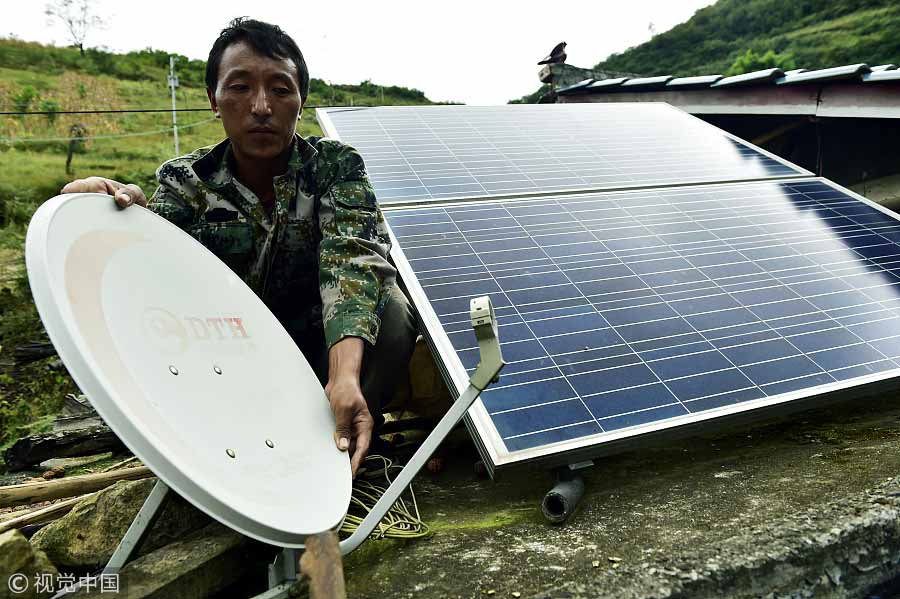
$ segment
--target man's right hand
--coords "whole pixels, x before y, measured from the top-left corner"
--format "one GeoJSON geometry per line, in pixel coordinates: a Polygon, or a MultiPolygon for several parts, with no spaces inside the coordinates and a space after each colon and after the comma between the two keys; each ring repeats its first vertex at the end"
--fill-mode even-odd
{"type": "Polygon", "coordinates": [[[75,180],[62,187],[61,193],[105,193],[113,196],[117,205],[122,208],[135,204],[145,207],[147,206],[147,198],[139,186],[132,184],[124,184],[110,179],[99,177],[87,177],[89,178],[75,180]]]}

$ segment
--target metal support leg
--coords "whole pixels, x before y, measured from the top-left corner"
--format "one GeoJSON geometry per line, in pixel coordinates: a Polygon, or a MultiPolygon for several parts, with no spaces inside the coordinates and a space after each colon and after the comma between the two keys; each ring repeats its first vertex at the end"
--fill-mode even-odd
{"type": "Polygon", "coordinates": [[[504,365],[497,333],[497,323],[493,308],[488,297],[482,297],[471,300],[470,317],[478,341],[481,360],[471,377],[469,385],[435,427],[351,536],[340,543],[341,554],[345,555],[357,548],[372,532],[388,511],[406,489],[419,471],[450,432],[462,419],[484,388],[498,379],[499,373],[504,365]]]}
{"type": "MultiPolygon", "coordinates": [[[[168,496],[169,488],[162,480],[157,481],[132,523],[113,553],[109,561],[100,576],[113,575],[117,574],[144,540],[160,514],[168,496]]],[[[85,578],[75,584],[54,594],[52,599],[57,599],[79,591],[85,582],[85,578]]]]}
{"type": "Polygon", "coordinates": [[[115,574],[122,568],[134,552],[145,539],[151,528],[161,513],[164,504],[169,492],[169,488],[162,480],[158,480],[151,491],[126,533],[113,553],[107,565],[103,570],[103,574],[115,574]]]}
{"type": "Polygon", "coordinates": [[[268,566],[268,585],[270,589],[286,582],[293,583],[297,578],[298,574],[299,554],[299,550],[294,548],[284,548],[280,554],[276,557],[273,563],[268,566]]]}

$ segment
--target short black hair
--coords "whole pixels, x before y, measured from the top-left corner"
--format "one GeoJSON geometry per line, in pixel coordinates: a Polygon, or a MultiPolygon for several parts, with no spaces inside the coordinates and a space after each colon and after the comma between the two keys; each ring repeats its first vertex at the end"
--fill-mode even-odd
{"type": "Polygon", "coordinates": [[[274,59],[291,59],[297,67],[299,88],[301,99],[305,103],[309,90],[309,72],[301,51],[293,39],[278,26],[245,17],[239,17],[232,20],[227,27],[223,29],[211,48],[206,67],[205,81],[207,88],[214,91],[217,87],[218,73],[222,55],[227,47],[238,42],[246,42],[259,53],[274,59]]]}

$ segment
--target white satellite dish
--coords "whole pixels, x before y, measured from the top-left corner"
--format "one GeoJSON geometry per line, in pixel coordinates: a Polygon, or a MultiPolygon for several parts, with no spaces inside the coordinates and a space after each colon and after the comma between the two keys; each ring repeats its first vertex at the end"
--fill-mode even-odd
{"type": "Polygon", "coordinates": [[[37,308],[53,343],[72,376],[113,431],[166,484],[210,516],[251,537],[283,547],[301,547],[307,536],[338,526],[348,507],[352,481],[348,455],[334,447],[334,418],[320,383],[295,343],[259,298],[221,261],[177,227],[140,206],[119,210],[109,196],[100,194],[68,194],[46,201],[33,216],[26,240],[27,269],[37,308]]]}
{"type": "MultiPolygon", "coordinates": [[[[109,195],[85,193],[60,195],[44,203],[32,217],[26,240],[26,266],[36,306],[53,344],[74,379],[109,426],[159,478],[103,572],[118,572],[145,536],[171,488],[207,514],[247,536],[285,548],[269,569],[270,590],[258,597],[286,597],[297,572],[297,552],[309,536],[338,527],[349,505],[352,485],[349,457],[334,446],[334,418],[320,382],[289,335],[257,296],[220,260],[173,224],[143,208],[118,209],[109,195]]],[[[350,537],[339,543],[344,554],[361,545],[486,386],[496,379],[503,365],[494,312],[488,297],[472,298],[470,314],[482,359],[466,388],[350,537]]]]}

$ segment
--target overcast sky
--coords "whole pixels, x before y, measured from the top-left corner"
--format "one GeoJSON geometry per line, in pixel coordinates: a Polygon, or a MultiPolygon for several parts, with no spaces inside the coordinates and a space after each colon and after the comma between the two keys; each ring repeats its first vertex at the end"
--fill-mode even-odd
{"type": "MultiPolygon", "coordinates": [[[[537,61],[544,57],[557,42],[567,41],[568,63],[589,68],[610,54],[647,41],[651,37],[650,25],[660,33],[690,18],[698,8],[714,3],[710,0],[633,0],[605,1],[459,0],[440,2],[425,0],[353,0],[312,2],[261,0],[254,1],[218,0],[213,3],[158,0],[140,2],[93,0],[110,27],[90,34],[85,44],[121,51],[153,47],[205,60],[212,41],[231,17],[245,15],[280,24],[298,43],[305,56],[312,76],[336,83],[358,83],[366,78],[384,85],[400,85],[422,89],[431,100],[464,102],[470,104],[501,104],[535,90],[539,86],[537,61]]],[[[0,27],[0,34],[14,34],[21,39],[60,44],[69,43],[62,26],[50,25],[43,12],[44,1],[18,2],[16,8],[0,27]]]]}

